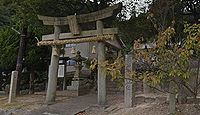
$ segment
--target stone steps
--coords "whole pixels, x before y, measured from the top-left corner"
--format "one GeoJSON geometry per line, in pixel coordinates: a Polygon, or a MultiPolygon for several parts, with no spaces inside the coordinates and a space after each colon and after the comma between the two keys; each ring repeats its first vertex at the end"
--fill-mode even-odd
{"type": "Polygon", "coordinates": [[[106,82],[106,92],[110,94],[111,92],[111,94],[114,93],[119,93],[123,92],[122,89],[123,88],[120,88],[116,82],[117,81],[112,81],[109,79],[107,79],[106,82]]]}

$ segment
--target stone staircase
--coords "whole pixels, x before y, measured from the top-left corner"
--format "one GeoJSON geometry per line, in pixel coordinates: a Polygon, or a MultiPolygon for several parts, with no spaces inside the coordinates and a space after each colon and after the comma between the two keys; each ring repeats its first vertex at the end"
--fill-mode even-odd
{"type": "MultiPolygon", "coordinates": [[[[67,90],[70,91],[76,91],[78,97],[79,96],[84,95],[89,93],[91,89],[91,84],[88,78],[89,78],[90,72],[91,71],[85,70],[85,71],[83,70],[80,74],[79,79],[72,79],[71,84],[72,85],[67,86],[67,90]]],[[[72,77],[74,77],[74,73],[75,74],[73,71],[72,77]]]]}
{"type": "Polygon", "coordinates": [[[111,79],[107,78],[106,81],[106,92],[109,94],[119,93],[123,93],[123,89],[124,90],[123,86],[120,87],[116,81],[117,80],[112,81],[111,79]]]}
{"type": "MultiPolygon", "coordinates": [[[[119,86],[119,84],[115,81],[117,80],[112,81],[110,77],[107,77],[106,80],[106,93],[108,94],[123,93],[124,88],[119,86]]],[[[67,89],[70,90],[75,90],[72,88],[76,88],[76,86],[78,86],[76,82],[74,81],[72,81],[70,86],[67,86],[67,89]]],[[[70,75],[70,73],[67,74],[69,78],[69,74],[71,78],[72,76],[73,78],[73,74],[74,74],[72,71],[70,75]]],[[[84,77],[88,76],[89,75],[85,73],[87,72],[82,72],[84,77]]],[[[85,87],[84,88],[84,90],[87,90],[87,93],[89,89],[85,87]]],[[[83,83],[83,86],[87,85],[84,83],[83,83]]],[[[92,90],[91,88],[90,90],[92,90]]]]}

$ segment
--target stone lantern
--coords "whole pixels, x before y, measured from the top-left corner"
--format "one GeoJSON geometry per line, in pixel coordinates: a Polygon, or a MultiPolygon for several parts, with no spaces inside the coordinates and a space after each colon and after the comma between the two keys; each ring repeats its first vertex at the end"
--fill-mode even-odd
{"type": "Polygon", "coordinates": [[[85,94],[89,91],[87,91],[88,89],[85,85],[84,78],[81,78],[81,70],[83,66],[82,65],[82,61],[84,61],[87,59],[85,58],[80,55],[80,50],[79,52],[78,50],[76,55],[77,56],[70,58],[76,62],[75,67],[75,72],[74,77],[71,83],[71,86],[67,86],[67,90],[73,91],[77,92],[74,94],[78,96],[81,95],[85,94]]]}
{"type": "Polygon", "coordinates": [[[80,78],[81,70],[83,66],[82,65],[82,61],[85,61],[87,59],[83,57],[79,54],[82,52],[78,51],[77,52],[77,53],[75,57],[72,57],[72,61],[73,60],[76,62],[75,67],[75,72],[73,80],[76,81],[76,80],[80,80],[80,78]]]}

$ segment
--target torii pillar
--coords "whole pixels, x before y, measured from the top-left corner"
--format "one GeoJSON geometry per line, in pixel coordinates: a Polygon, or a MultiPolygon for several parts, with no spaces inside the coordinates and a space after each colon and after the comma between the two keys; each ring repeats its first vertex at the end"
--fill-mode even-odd
{"type": "MultiPolygon", "coordinates": [[[[56,92],[57,82],[58,70],[59,64],[60,48],[57,46],[53,46],[52,49],[51,62],[49,67],[48,80],[48,86],[46,96],[46,101],[44,101],[48,104],[53,103],[51,102],[55,102],[56,92]]],[[[58,26],[54,26],[54,38],[55,36],[54,40],[58,40],[59,39],[60,31],[60,27],[58,26]]]]}
{"type": "Polygon", "coordinates": [[[118,47],[116,44],[111,44],[113,43],[108,41],[115,36],[110,38],[102,37],[108,35],[113,35],[118,34],[118,29],[116,28],[103,28],[103,24],[102,20],[110,17],[117,14],[121,9],[122,8],[122,4],[120,3],[98,11],[86,14],[68,16],[66,17],[54,17],[42,16],[38,16],[39,19],[42,20],[44,25],[54,25],[55,31],[54,30],[54,35],[51,34],[42,36],[42,41],[38,43],[38,46],[43,45],[52,45],[54,46],[52,50],[51,64],[49,70],[49,76],[47,93],[46,100],[47,103],[54,102],[55,100],[56,91],[57,79],[58,68],[59,54],[60,56],[59,50],[60,50],[58,46],[61,45],[71,43],[78,43],[87,42],[98,41],[98,66],[99,64],[98,71],[98,104],[103,105],[106,103],[106,70],[100,66],[105,59],[105,42],[118,47]],[[79,24],[87,23],[90,22],[96,22],[96,30],[93,30],[81,31],[79,24]],[[70,33],[60,33],[60,29],[59,26],[66,26],[69,25],[70,33]],[[52,40],[56,40],[57,41],[52,41],[52,40]]]}
{"type": "MultiPolygon", "coordinates": [[[[98,90],[98,104],[100,105],[104,105],[106,102],[106,72],[105,68],[102,68],[100,64],[104,61],[105,61],[105,44],[103,42],[99,42],[98,45],[98,50],[97,48],[98,54],[98,81],[97,79],[98,83],[97,82],[98,90]]],[[[97,20],[99,21],[96,21],[96,26],[98,34],[99,35],[103,35],[103,22],[101,20],[97,20]]]]}

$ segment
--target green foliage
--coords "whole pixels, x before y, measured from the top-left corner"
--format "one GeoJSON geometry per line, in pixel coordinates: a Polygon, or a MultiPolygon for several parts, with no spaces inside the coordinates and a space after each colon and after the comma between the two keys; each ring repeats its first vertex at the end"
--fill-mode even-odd
{"type": "Polygon", "coordinates": [[[44,70],[44,65],[46,68],[46,66],[41,58],[45,58],[47,57],[49,53],[49,49],[45,48],[37,47],[37,41],[35,37],[41,38],[42,33],[49,33],[51,30],[51,28],[44,27],[40,21],[38,20],[37,15],[35,10],[35,6],[37,6],[37,0],[20,0],[14,1],[10,0],[6,1],[3,0],[3,2],[1,2],[0,9],[5,7],[1,6],[2,5],[6,6],[7,8],[6,12],[7,11],[9,15],[7,15],[9,23],[7,25],[3,24],[1,29],[0,30],[0,40],[1,48],[0,63],[0,67],[1,69],[5,69],[14,70],[16,63],[18,51],[20,37],[13,29],[12,31],[11,26],[20,31],[20,30],[24,25],[28,26],[28,35],[26,39],[27,43],[26,47],[27,46],[25,54],[25,66],[30,68],[31,69],[35,69],[32,71],[39,70],[44,70]]]}
{"type": "Polygon", "coordinates": [[[145,63],[146,61],[146,67],[145,71],[142,72],[144,73],[138,73],[138,75],[141,75],[145,81],[147,81],[152,85],[156,85],[154,84],[160,83],[161,80],[166,78],[167,77],[174,77],[178,75],[175,75],[179,69],[178,63],[179,58],[177,53],[176,55],[177,47],[176,45],[172,46],[174,48],[167,48],[166,45],[167,43],[174,34],[175,32],[176,31],[172,28],[170,27],[163,32],[158,35],[156,42],[156,47],[149,50],[144,50],[146,49],[141,50],[137,50],[137,48],[134,53],[136,58],[135,58],[139,63],[142,59],[145,63]]]}
{"type": "Polygon", "coordinates": [[[185,49],[189,51],[190,51],[191,54],[192,52],[192,56],[199,58],[200,56],[200,24],[196,24],[190,25],[192,24],[186,24],[185,27],[184,32],[188,34],[187,39],[185,41],[185,49]]]}
{"type": "Polygon", "coordinates": [[[40,3],[38,5],[38,13],[42,15],[55,16],[61,16],[74,15],[76,13],[81,13],[79,12],[84,11],[84,4],[82,4],[82,1],[74,0],[40,0],[40,3]]]}
{"type": "Polygon", "coordinates": [[[82,14],[96,11],[100,9],[102,9],[108,6],[116,0],[105,0],[107,1],[101,0],[92,0],[94,1],[88,0],[34,0],[37,1],[37,5],[36,9],[38,13],[38,14],[42,15],[55,16],[65,16],[77,14],[82,14]]]}
{"type": "Polygon", "coordinates": [[[7,27],[5,27],[0,29],[0,54],[1,52],[0,59],[0,69],[5,69],[5,70],[9,69],[9,70],[14,68],[13,64],[14,65],[16,64],[18,48],[19,40],[19,35],[18,35],[9,28],[7,27]]]}
{"type": "Polygon", "coordinates": [[[98,62],[96,58],[95,58],[91,60],[89,68],[92,70],[94,70],[95,69],[97,64],[98,64],[98,62]]]}
{"type": "Polygon", "coordinates": [[[112,0],[106,1],[100,1],[100,2],[96,0],[92,1],[78,0],[1,0],[0,5],[0,42],[1,46],[0,53],[1,53],[0,58],[0,69],[5,69],[14,70],[16,65],[17,55],[19,45],[20,35],[16,35],[18,34],[10,28],[14,27],[16,30],[20,31],[24,26],[28,26],[28,32],[25,56],[24,55],[25,61],[25,65],[29,70],[34,71],[42,71],[46,69],[47,63],[42,59],[47,59],[47,57],[50,57],[50,47],[39,47],[36,45],[37,41],[35,38],[36,36],[40,40],[42,34],[46,34],[53,33],[53,28],[51,27],[44,26],[41,21],[39,21],[37,16],[38,14],[42,15],[57,16],[64,16],[76,14],[86,13],[95,11],[106,7],[111,4],[112,0]]]}
{"type": "MultiPolygon", "coordinates": [[[[175,35],[175,31],[174,28],[170,27],[164,31],[157,36],[156,44],[158,45],[154,48],[149,50],[134,50],[134,53],[135,61],[139,62],[139,61],[143,60],[146,62],[147,66],[146,70],[141,73],[139,73],[136,71],[126,73],[133,77],[133,79],[137,80],[141,80],[143,79],[149,84],[154,86],[161,83],[161,81],[166,81],[166,80],[178,78],[186,80],[190,77],[188,69],[189,67],[188,61],[193,54],[187,47],[180,47],[179,48],[178,44],[172,44],[170,47],[166,45],[171,38],[175,35]]],[[[122,58],[117,58],[113,63],[109,63],[109,61],[101,62],[100,66],[106,69],[108,75],[111,75],[112,79],[122,78],[121,77],[122,75],[120,70],[122,69],[123,65],[123,63],[122,58]]],[[[95,59],[91,65],[91,67],[96,67],[94,66],[98,63],[95,59]]],[[[192,43],[188,44],[189,45],[193,45],[192,43]]],[[[187,44],[183,45],[187,46],[187,44]]]]}
{"type": "Polygon", "coordinates": [[[12,15],[13,11],[12,10],[12,6],[7,5],[10,3],[10,0],[5,1],[3,0],[0,2],[0,27],[6,25],[10,24],[11,21],[9,17],[12,15]]]}
{"type": "Polygon", "coordinates": [[[113,81],[114,80],[118,78],[122,78],[123,76],[121,72],[121,71],[124,66],[124,62],[122,57],[117,57],[117,59],[114,59],[113,62],[106,60],[98,64],[97,60],[95,59],[92,60],[90,65],[90,69],[93,69],[91,70],[95,69],[95,68],[97,65],[102,68],[106,70],[107,75],[110,75],[113,81]]]}
{"type": "Polygon", "coordinates": [[[101,67],[105,69],[106,69],[107,74],[111,76],[112,80],[116,79],[117,78],[122,78],[123,74],[122,76],[121,71],[124,66],[124,62],[122,57],[117,57],[117,59],[115,59],[113,63],[110,63],[108,60],[103,62],[103,63],[100,64],[101,67]]]}
{"type": "Polygon", "coordinates": [[[132,47],[132,45],[134,41],[135,40],[140,38],[143,39],[143,42],[152,41],[153,41],[154,36],[158,33],[157,32],[155,28],[154,28],[150,20],[147,20],[147,15],[145,14],[141,14],[137,17],[133,17],[129,20],[122,21],[118,22],[116,22],[116,25],[119,29],[119,36],[124,42],[127,46],[128,49],[131,49],[132,47]]]}
{"type": "Polygon", "coordinates": [[[199,25],[195,24],[191,25],[186,25],[185,28],[185,32],[189,35],[185,39],[185,43],[181,46],[175,43],[170,43],[170,45],[167,45],[175,33],[175,29],[170,27],[163,32],[158,35],[156,42],[156,47],[149,50],[135,50],[135,56],[136,61],[140,61],[143,60],[146,62],[147,66],[146,70],[141,73],[136,74],[142,76],[146,81],[152,85],[155,85],[159,83],[163,80],[170,79],[174,81],[178,78],[178,79],[182,79],[183,81],[187,81],[190,76],[189,71],[190,66],[189,64],[189,60],[194,57],[199,58],[200,41],[199,40],[200,30],[199,25]]]}

